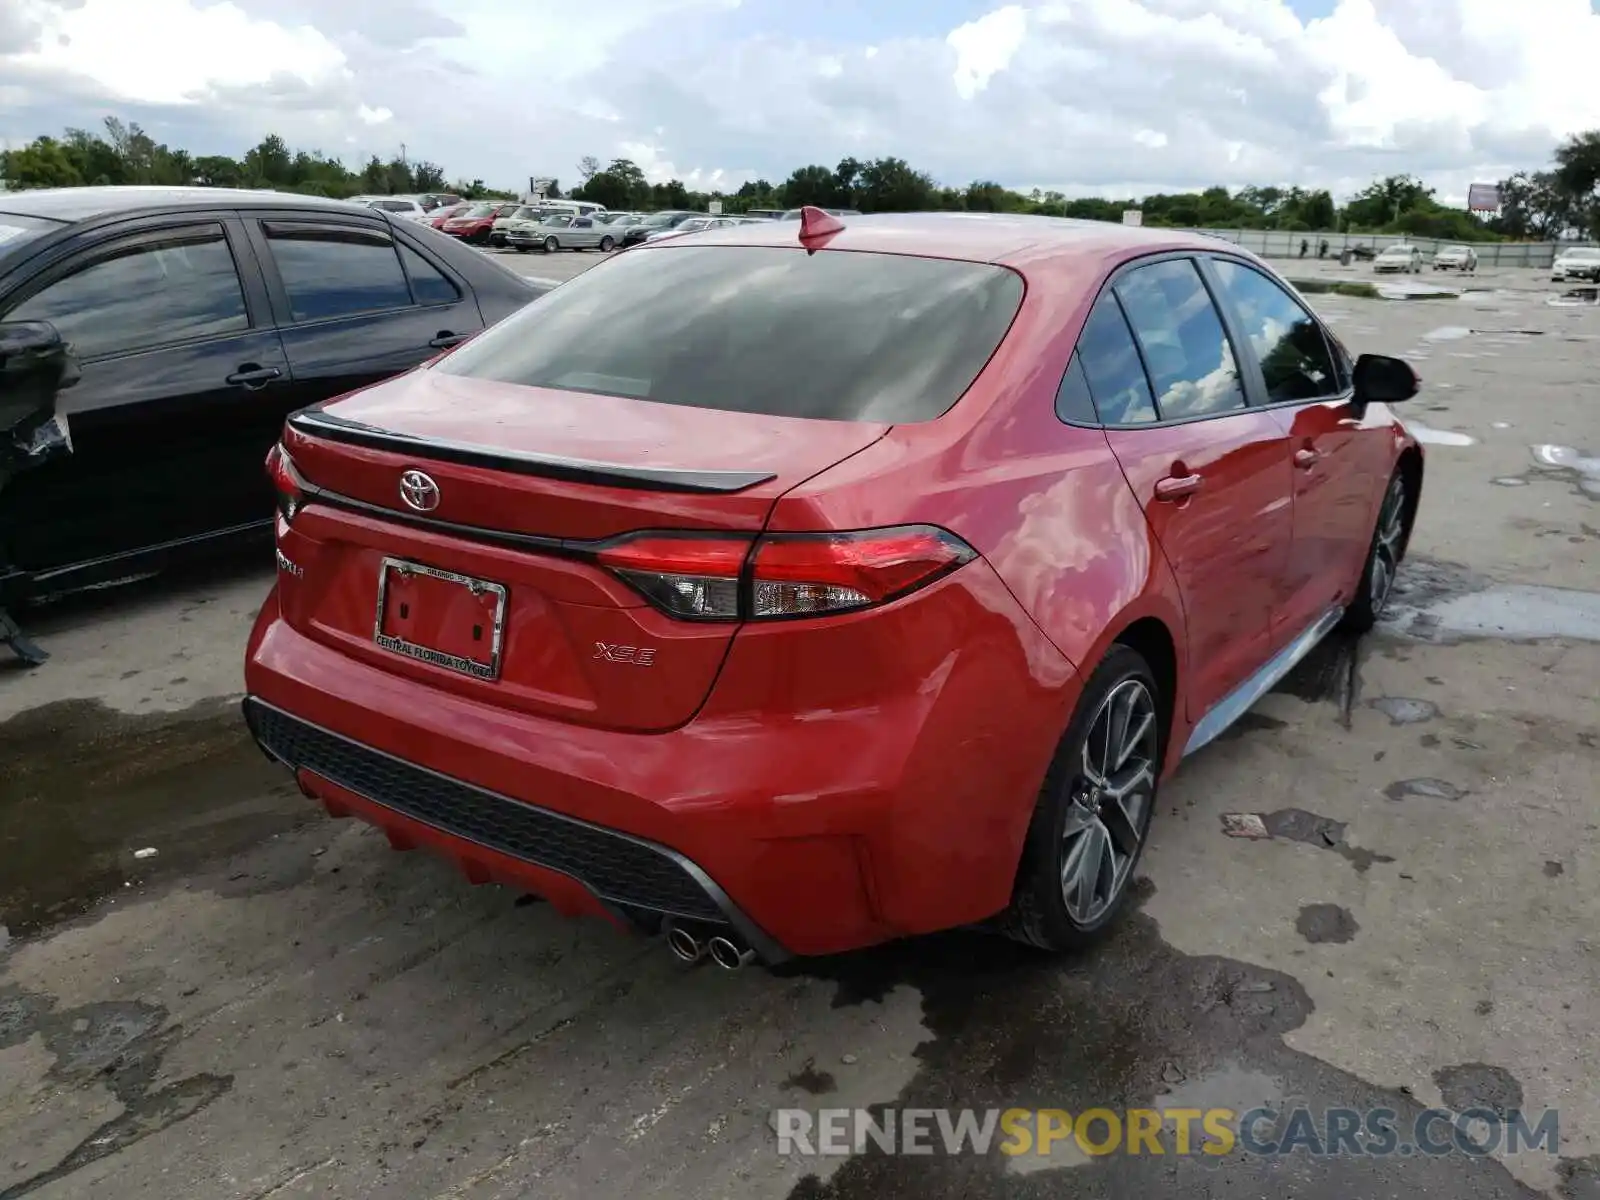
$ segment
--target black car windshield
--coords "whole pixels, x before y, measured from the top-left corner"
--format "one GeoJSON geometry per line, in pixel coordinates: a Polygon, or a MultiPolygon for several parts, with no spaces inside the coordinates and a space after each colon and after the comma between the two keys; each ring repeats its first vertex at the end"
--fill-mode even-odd
{"type": "Polygon", "coordinates": [[[62,222],[17,214],[0,212],[0,258],[5,257],[26,243],[43,234],[62,227],[62,222]]]}
{"type": "Polygon", "coordinates": [[[667,212],[654,214],[643,219],[640,223],[645,226],[654,228],[669,225],[679,214],[667,212]]]}
{"type": "Polygon", "coordinates": [[[1023,283],[1013,271],[989,264],[863,252],[806,253],[800,247],[679,246],[626,253],[576,277],[441,360],[435,369],[450,375],[729,411],[812,418],[907,423],[935,419],[957,403],[1003,339],[1022,301],[1023,283]],[[588,336],[599,323],[615,336],[588,336]]]}

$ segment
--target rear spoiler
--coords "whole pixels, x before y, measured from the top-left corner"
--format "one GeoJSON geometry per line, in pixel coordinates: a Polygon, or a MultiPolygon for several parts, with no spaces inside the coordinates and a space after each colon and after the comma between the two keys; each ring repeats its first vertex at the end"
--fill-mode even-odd
{"type": "Polygon", "coordinates": [[[334,416],[318,409],[304,409],[288,417],[289,428],[304,435],[379,450],[483,468],[594,485],[651,490],[730,495],[776,479],[775,473],[639,466],[591,461],[505,449],[400,433],[334,416]]]}

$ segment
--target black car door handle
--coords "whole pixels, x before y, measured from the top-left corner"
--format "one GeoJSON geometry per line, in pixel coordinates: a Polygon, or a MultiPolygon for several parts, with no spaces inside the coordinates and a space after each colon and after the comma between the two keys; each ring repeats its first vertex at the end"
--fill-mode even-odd
{"type": "Polygon", "coordinates": [[[281,377],[282,371],[275,367],[262,367],[257,364],[247,363],[241,365],[239,369],[225,378],[227,384],[252,389],[262,387],[271,381],[281,377]]]}
{"type": "Polygon", "coordinates": [[[455,334],[449,331],[440,331],[428,344],[432,348],[442,349],[452,347],[466,340],[471,335],[467,334],[455,334]]]}

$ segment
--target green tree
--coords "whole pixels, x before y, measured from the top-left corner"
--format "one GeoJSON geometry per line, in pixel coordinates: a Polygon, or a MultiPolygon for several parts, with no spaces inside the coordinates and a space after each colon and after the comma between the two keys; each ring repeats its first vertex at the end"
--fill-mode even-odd
{"type": "Polygon", "coordinates": [[[67,146],[47,136],[41,136],[22,148],[0,152],[0,176],[10,188],[21,189],[82,186],[85,181],[67,146]]]}

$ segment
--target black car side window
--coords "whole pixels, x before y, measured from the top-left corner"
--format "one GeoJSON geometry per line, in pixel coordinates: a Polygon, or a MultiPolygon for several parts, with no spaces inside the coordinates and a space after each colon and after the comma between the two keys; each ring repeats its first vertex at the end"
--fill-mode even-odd
{"type": "Polygon", "coordinates": [[[1250,342],[1261,365],[1269,402],[1307,401],[1338,395],[1345,386],[1321,325],[1296,299],[1264,274],[1244,264],[1221,258],[1212,261],[1223,293],[1239,317],[1241,332],[1250,342]]]}
{"type": "Polygon", "coordinates": [[[327,226],[290,222],[264,224],[269,246],[290,303],[292,320],[302,322],[408,307],[412,304],[411,291],[392,240],[385,234],[349,226],[327,226]]]}
{"type": "MultiPolygon", "coordinates": [[[[1100,420],[1108,426],[1153,422],[1158,418],[1149,382],[1127,322],[1115,295],[1107,289],[1096,303],[1080,335],[1075,360],[1079,361],[1100,420]]],[[[1058,393],[1057,413],[1061,416],[1060,398],[1058,393]]]]}
{"type": "Polygon", "coordinates": [[[220,226],[212,225],[187,229],[169,241],[141,241],[96,254],[91,260],[51,283],[8,312],[6,319],[14,321],[45,320],[52,323],[81,359],[89,359],[246,330],[250,322],[233,256],[220,226]]]}
{"type": "Polygon", "coordinates": [[[408,246],[402,245],[400,252],[416,303],[426,306],[455,303],[460,297],[460,292],[452,282],[419,253],[408,246]]]}
{"type": "Polygon", "coordinates": [[[1160,261],[1128,271],[1114,286],[1140,347],[1156,397],[1156,406],[1162,420],[1194,418],[1242,409],[1246,403],[1235,353],[1211,297],[1193,261],[1183,258],[1160,261]]]}

